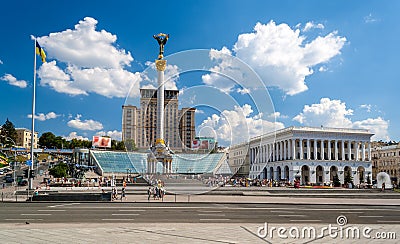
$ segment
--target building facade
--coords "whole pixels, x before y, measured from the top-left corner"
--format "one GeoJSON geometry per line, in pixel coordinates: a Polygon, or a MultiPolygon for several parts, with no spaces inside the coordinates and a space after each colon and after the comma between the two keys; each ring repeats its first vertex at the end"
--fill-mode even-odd
{"type": "Polygon", "coordinates": [[[180,136],[182,143],[182,149],[189,149],[191,148],[191,144],[194,139],[195,135],[195,108],[181,108],[183,109],[179,111],[179,130],[180,136]]]}
{"type": "MultiPolygon", "coordinates": [[[[139,149],[146,149],[155,144],[157,127],[157,90],[153,89],[140,89],[141,98],[140,99],[140,108],[130,105],[126,105],[122,106],[122,137],[123,141],[133,139],[136,145],[139,149]]],[[[190,141],[195,135],[195,120],[194,116],[195,112],[195,108],[185,108],[181,110],[178,109],[178,90],[164,90],[164,139],[169,147],[174,150],[181,150],[186,147],[190,147],[190,141]]]]}
{"type": "Polygon", "coordinates": [[[234,176],[239,177],[248,177],[250,172],[249,153],[249,144],[250,143],[247,142],[243,143],[231,146],[228,150],[228,154],[227,158],[229,166],[234,176]]]}
{"type": "Polygon", "coordinates": [[[400,178],[400,144],[395,145],[381,146],[372,148],[372,165],[373,169],[372,173],[374,180],[379,172],[386,172],[391,178],[392,182],[395,182],[398,186],[400,178]]]}
{"type": "Polygon", "coordinates": [[[367,181],[367,177],[372,177],[371,148],[371,144],[370,140],[372,135],[367,130],[355,129],[303,127],[290,127],[284,129],[252,138],[249,143],[249,177],[253,178],[275,180],[282,180],[292,182],[296,179],[299,179],[303,185],[310,184],[321,185],[331,183],[336,175],[343,185],[346,177],[351,177],[356,185],[367,181]]]}
{"type": "MultiPolygon", "coordinates": [[[[31,131],[25,128],[16,128],[17,135],[17,139],[16,140],[17,146],[20,146],[27,149],[31,148],[31,135],[32,135],[31,131]]],[[[35,132],[34,135],[34,146],[33,144],[34,149],[37,149],[38,147],[38,132],[35,132]]]]}

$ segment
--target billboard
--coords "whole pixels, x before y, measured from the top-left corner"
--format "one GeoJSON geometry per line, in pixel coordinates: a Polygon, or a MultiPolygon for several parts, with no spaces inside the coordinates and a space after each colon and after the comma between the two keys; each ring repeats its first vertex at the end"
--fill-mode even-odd
{"type": "Polygon", "coordinates": [[[199,137],[192,141],[192,149],[203,149],[210,150],[214,148],[215,146],[215,142],[214,138],[203,138],[199,137]]]}
{"type": "Polygon", "coordinates": [[[111,148],[111,138],[107,137],[97,136],[93,136],[92,145],[94,147],[104,147],[111,148]]]}

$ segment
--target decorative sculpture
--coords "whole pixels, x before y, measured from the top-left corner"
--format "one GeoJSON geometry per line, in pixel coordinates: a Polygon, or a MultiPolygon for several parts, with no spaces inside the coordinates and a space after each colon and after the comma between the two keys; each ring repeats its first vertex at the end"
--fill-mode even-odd
{"type": "Polygon", "coordinates": [[[164,49],[164,47],[167,42],[169,38],[169,34],[160,33],[156,35],[153,35],[153,38],[156,39],[159,45],[159,53],[158,58],[160,61],[163,57],[164,49]]]}

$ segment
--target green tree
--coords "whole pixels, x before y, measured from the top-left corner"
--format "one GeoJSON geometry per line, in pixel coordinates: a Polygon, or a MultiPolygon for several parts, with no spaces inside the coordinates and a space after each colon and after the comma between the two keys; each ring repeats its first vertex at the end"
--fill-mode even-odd
{"type": "Polygon", "coordinates": [[[135,143],[136,142],[132,139],[128,139],[124,141],[124,145],[125,145],[127,151],[136,151],[137,149],[135,143]]]}
{"type": "Polygon", "coordinates": [[[338,175],[334,175],[333,178],[333,186],[336,187],[340,187],[341,185],[340,179],[339,179],[338,175]]]}
{"type": "Polygon", "coordinates": [[[51,132],[46,132],[42,134],[39,139],[39,144],[42,148],[46,147],[47,148],[52,148],[56,146],[56,136],[51,132]]]}
{"type": "Polygon", "coordinates": [[[68,169],[68,165],[64,163],[61,162],[53,167],[54,168],[49,169],[49,174],[56,178],[67,177],[68,175],[67,173],[68,169]]]}
{"type": "Polygon", "coordinates": [[[11,138],[15,143],[17,139],[17,132],[16,132],[14,124],[7,118],[6,122],[1,126],[0,141],[4,146],[8,147],[13,146],[13,142],[7,138],[11,138]]]}
{"type": "Polygon", "coordinates": [[[348,184],[349,183],[353,184],[353,177],[351,176],[351,172],[350,172],[346,174],[345,175],[344,180],[344,184],[348,184]]]}
{"type": "Polygon", "coordinates": [[[125,150],[125,145],[123,141],[112,140],[111,143],[111,149],[113,150],[117,150],[121,151],[125,150]]]}

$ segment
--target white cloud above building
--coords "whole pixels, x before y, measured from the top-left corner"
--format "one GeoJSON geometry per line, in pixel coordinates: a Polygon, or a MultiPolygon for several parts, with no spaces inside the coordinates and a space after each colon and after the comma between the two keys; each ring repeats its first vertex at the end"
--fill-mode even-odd
{"type": "Polygon", "coordinates": [[[122,132],[120,131],[114,130],[112,131],[100,131],[96,133],[96,135],[103,136],[107,136],[114,140],[121,141],[122,139],[122,132]]]}
{"type": "Polygon", "coordinates": [[[86,130],[90,131],[101,130],[103,129],[103,125],[100,122],[92,120],[81,120],[82,115],[78,114],[75,118],[69,121],[68,121],[67,125],[72,128],[75,128],[81,130],[86,130]]]}
{"type": "MultiPolygon", "coordinates": [[[[210,52],[210,59],[222,59],[220,65],[213,67],[210,71],[217,73],[231,74],[229,73],[241,72],[236,67],[232,67],[229,54],[232,54],[246,63],[257,72],[267,87],[277,87],[282,90],[288,95],[294,95],[308,90],[305,79],[314,73],[313,68],[319,68],[320,65],[328,63],[334,57],[340,54],[342,48],[346,42],[346,38],[338,35],[336,30],[324,36],[319,36],[309,41],[306,36],[301,35],[300,29],[293,29],[285,23],[276,24],[273,20],[266,24],[260,23],[256,24],[253,32],[249,33],[240,34],[233,48],[233,53],[228,48],[224,47],[218,51],[210,52]]],[[[226,92],[231,92],[234,87],[234,83],[226,79],[224,84],[217,74],[212,73],[203,77],[204,84],[213,85],[219,87],[226,92]]],[[[310,23],[307,28],[323,28],[323,25],[310,23]]],[[[235,77],[241,77],[236,74],[235,77]]]]}
{"type": "Polygon", "coordinates": [[[79,135],[78,134],[77,132],[69,132],[71,133],[67,136],[63,136],[63,137],[66,141],[70,141],[74,139],[80,140],[89,141],[89,138],[79,135]]]}
{"type": "Polygon", "coordinates": [[[246,141],[255,136],[272,131],[284,128],[283,122],[273,122],[263,119],[260,114],[255,114],[251,106],[247,104],[240,106],[235,106],[233,110],[223,110],[219,115],[213,114],[203,121],[198,127],[196,131],[200,132],[204,130],[209,132],[209,136],[215,136],[217,140],[223,145],[225,144],[226,146],[246,141]]]}
{"type": "Polygon", "coordinates": [[[309,126],[319,126],[339,128],[351,128],[366,129],[375,134],[372,138],[372,140],[382,140],[386,141],[390,140],[388,131],[389,123],[390,122],[380,117],[374,118],[369,118],[362,120],[352,121],[351,117],[354,111],[346,106],[346,103],[339,100],[332,100],[329,98],[321,98],[320,102],[312,105],[305,105],[302,112],[295,116],[293,119],[301,124],[309,126]]]}

